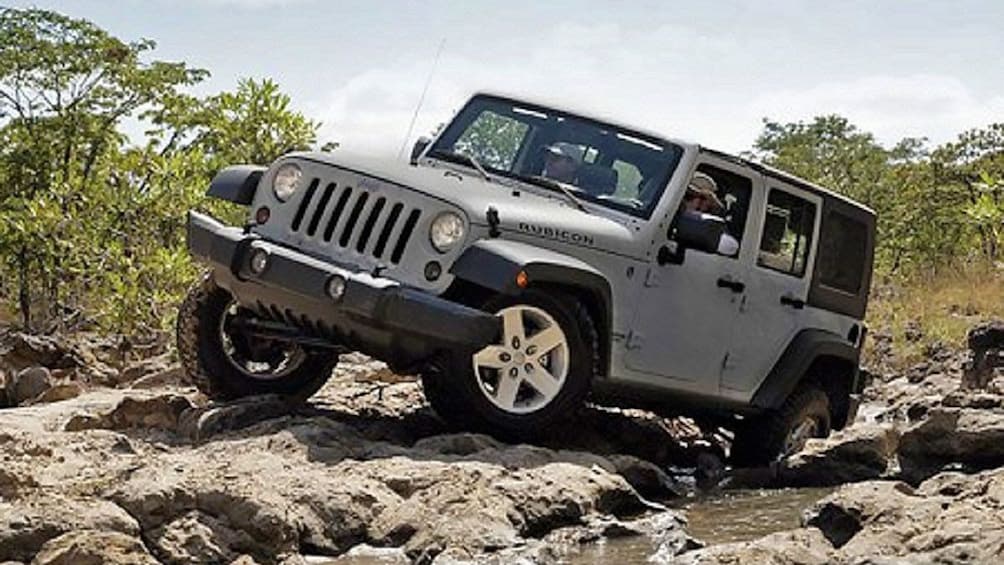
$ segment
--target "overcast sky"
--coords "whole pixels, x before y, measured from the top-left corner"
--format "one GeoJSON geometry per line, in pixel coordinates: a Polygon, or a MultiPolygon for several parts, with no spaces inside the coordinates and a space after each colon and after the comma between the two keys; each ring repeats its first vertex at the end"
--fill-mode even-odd
{"type": "Polygon", "coordinates": [[[213,72],[204,92],[233,88],[239,76],[272,77],[292,96],[296,108],[323,122],[321,141],[336,140],[348,148],[394,155],[398,151],[441,42],[446,42],[413,137],[427,132],[450,116],[474,90],[492,90],[541,97],[728,151],[747,150],[760,129],[762,117],[788,121],[807,119],[822,113],[841,113],[888,144],[906,136],[925,136],[938,143],[952,138],[960,131],[1004,119],[1004,1],[730,2],[459,1],[197,0],[91,0],[50,2],[14,2],[15,6],[38,5],[93,20],[122,39],[150,38],[157,41],[156,58],[185,61],[213,72]]]}

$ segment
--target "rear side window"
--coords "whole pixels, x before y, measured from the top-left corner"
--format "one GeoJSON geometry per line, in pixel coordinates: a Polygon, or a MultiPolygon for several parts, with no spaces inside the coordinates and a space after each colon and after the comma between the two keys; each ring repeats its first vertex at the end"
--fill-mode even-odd
{"type": "Polygon", "coordinates": [[[812,242],[812,236],[816,212],[815,204],[779,189],[770,189],[757,263],[759,266],[800,277],[805,274],[807,260],[812,242]]]}
{"type": "Polygon", "coordinates": [[[821,285],[836,290],[856,295],[861,291],[866,265],[866,257],[868,250],[868,228],[862,223],[837,212],[830,212],[825,217],[821,230],[816,275],[821,285]]]}

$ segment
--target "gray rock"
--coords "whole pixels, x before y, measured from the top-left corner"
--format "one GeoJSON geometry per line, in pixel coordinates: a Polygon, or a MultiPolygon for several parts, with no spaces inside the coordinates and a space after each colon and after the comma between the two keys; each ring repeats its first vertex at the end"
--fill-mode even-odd
{"type": "Polygon", "coordinates": [[[179,427],[179,420],[183,413],[192,409],[193,405],[186,397],[175,394],[167,394],[158,396],[138,398],[126,396],[110,411],[99,415],[85,414],[72,417],[65,427],[65,431],[78,431],[88,429],[99,429],[122,430],[135,428],[168,430],[173,431],[179,427]]]}
{"type": "Polygon", "coordinates": [[[782,484],[790,486],[829,486],[879,478],[888,475],[893,466],[900,433],[894,427],[886,424],[857,424],[835,433],[828,438],[810,440],[802,451],[786,459],[780,467],[778,477],[782,484]]]}
{"type": "Polygon", "coordinates": [[[117,532],[134,537],[139,535],[139,524],[119,506],[105,500],[82,498],[75,498],[47,493],[37,493],[33,496],[0,503],[0,560],[12,560],[29,561],[49,541],[68,532],[89,529],[117,532]]]}
{"type": "Polygon", "coordinates": [[[820,531],[813,528],[778,532],[753,541],[714,545],[656,562],[686,565],[708,565],[719,564],[738,565],[742,564],[773,565],[812,565],[837,562],[834,558],[834,549],[820,531]]]}
{"type": "Polygon", "coordinates": [[[905,478],[913,482],[918,482],[934,474],[947,465],[958,464],[972,470],[989,469],[1004,465],[1004,413],[979,409],[943,407],[932,409],[925,419],[905,430],[902,435],[899,447],[899,459],[905,478]]]}
{"type": "Polygon", "coordinates": [[[46,367],[38,366],[33,366],[21,370],[8,380],[6,387],[6,394],[8,405],[17,406],[33,400],[51,387],[50,371],[46,367]]]}
{"type": "Polygon", "coordinates": [[[241,399],[188,410],[182,415],[178,425],[178,433],[195,441],[204,441],[219,434],[243,429],[270,419],[286,416],[291,412],[291,404],[275,394],[241,399]]]}

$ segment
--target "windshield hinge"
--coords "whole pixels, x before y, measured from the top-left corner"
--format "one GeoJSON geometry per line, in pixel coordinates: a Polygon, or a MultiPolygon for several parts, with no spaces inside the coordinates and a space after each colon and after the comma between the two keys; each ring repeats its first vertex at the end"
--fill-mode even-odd
{"type": "Polygon", "coordinates": [[[486,218],[489,225],[489,237],[496,238],[500,236],[501,232],[499,228],[500,222],[498,211],[494,206],[489,206],[486,212],[486,218]]]}

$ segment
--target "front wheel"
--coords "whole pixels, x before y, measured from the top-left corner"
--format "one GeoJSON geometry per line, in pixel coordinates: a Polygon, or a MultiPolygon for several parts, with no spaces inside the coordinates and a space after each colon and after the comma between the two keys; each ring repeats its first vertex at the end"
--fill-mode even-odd
{"type": "Polygon", "coordinates": [[[598,348],[596,331],[584,306],[574,298],[559,293],[530,289],[515,297],[497,297],[483,307],[501,318],[503,331],[499,340],[478,351],[465,351],[452,353],[447,373],[426,378],[425,387],[428,400],[439,415],[459,427],[477,429],[505,438],[519,438],[533,435],[559,420],[572,416],[582,406],[598,367],[598,348]]]}
{"type": "Polygon", "coordinates": [[[211,275],[207,275],[193,287],[180,307],[177,323],[177,344],[180,361],[187,377],[211,400],[227,400],[261,394],[277,394],[295,401],[305,400],[319,390],[328,379],[337,361],[337,355],[326,351],[309,350],[298,345],[244,335],[234,325],[234,320],[243,315],[233,296],[214,282],[211,275]]]}

